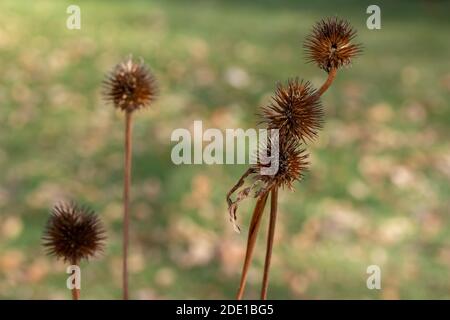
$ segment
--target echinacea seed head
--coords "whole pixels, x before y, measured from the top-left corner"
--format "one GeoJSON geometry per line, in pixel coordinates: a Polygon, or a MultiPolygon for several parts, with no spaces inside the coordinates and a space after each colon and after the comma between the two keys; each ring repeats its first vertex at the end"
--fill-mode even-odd
{"type": "Polygon", "coordinates": [[[132,112],[139,109],[147,107],[156,99],[158,91],[156,80],[154,76],[142,61],[136,62],[130,57],[117,65],[104,81],[104,97],[108,102],[112,102],[115,107],[126,112],[132,112]]]}
{"type": "Polygon", "coordinates": [[[86,207],[81,207],[73,203],[61,203],[54,206],[44,231],[43,239],[43,245],[46,250],[47,254],[54,256],[58,259],[62,259],[66,262],[74,263],[78,263],[83,259],[88,259],[95,256],[103,251],[104,245],[106,238],[104,229],[99,218],[93,211],[86,207]]]}
{"type": "Polygon", "coordinates": [[[302,81],[298,79],[290,79],[286,85],[279,84],[270,104],[262,108],[261,116],[262,120],[261,122],[266,124],[269,129],[278,129],[280,136],[285,138],[293,135],[299,139],[306,141],[306,139],[313,140],[317,135],[318,130],[320,130],[323,124],[324,111],[320,101],[320,96],[316,94],[316,90],[312,88],[311,83],[302,81]]]}
{"type": "MultiPolygon", "coordinates": [[[[276,173],[272,175],[265,175],[259,174],[257,179],[263,182],[265,186],[264,190],[269,190],[273,188],[286,187],[293,190],[293,183],[302,179],[304,173],[307,169],[309,164],[307,160],[309,155],[306,152],[306,150],[301,148],[301,142],[294,137],[288,138],[284,138],[280,137],[278,154],[278,169],[276,173]]],[[[262,167],[267,167],[271,164],[267,164],[259,161],[254,166],[254,172],[261,172],[262,167]]],[[[268,149],[267,154],[271,154],[271,142],[269,139],[267,146],[268,149]]]]}
{"type": "Polygon", "coordinates": [[[320,68],[328,72],[332,69],[336,69],[350,64],[353,58],[362,52],[362,46],[359,44],[352,43],[357,34],[356,30],[352,28],[348,21],[334,17],[321,20],[314,26],[311,34],[306,39],[304,46],[308,61],[316,63],[320,68]]]}

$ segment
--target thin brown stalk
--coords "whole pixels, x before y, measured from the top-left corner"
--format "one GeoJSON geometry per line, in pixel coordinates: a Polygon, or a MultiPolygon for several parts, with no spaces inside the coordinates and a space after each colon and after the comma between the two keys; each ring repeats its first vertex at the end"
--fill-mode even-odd
{"type": "Polygon", "coordinates": [[[72,300],[79,300],[80,298],[80,289],[78,289],[74,287],[72,290],[72,300]]]}
{"type": "Polygon", "coordinates": [[[124,207],[123,226],[123,299],[127,301],[129,297],[128,290],[128,257],[129,235],[129,201],[131,178],[131,159],[132,143],[131,139],[132,135],[132,112],[127,110],[125,121],[125,154],[124,177],[124,182],[123,203],[124,207]]]}
{"type": "Polygon", "coordinates": [[[337,68],[331,68],[331,70],[329,71],[327,80],[325,82],[320,88],[317,93],[320,96],[330,87],[336,76],[337,72],[337,68]]]}
{"type": "Polygon", "coordinates": [[[241,278],[240,285],[237,296],[237,301],[242,299],[245,288],[248,271],[253,254],[254,248],[261,219],[265,206],[268,195],[268,192],[264,192],[266,193],[261,194],[257,200],[255,207],[250,224],[249,229],[246,252],[241,278]]]}
{"type": "MultiPolygon", "coordinates": [[[[75,287],[76,281],[74,278],[74,284],[73,282],[74,287],[71,290],[72,296],[72,300],[79,300],[80,298],[80,289],[78,289],[75,287]]],[[[77,265],[79,265],[78,261],[71,261],[71,265],[79,266],[77,265]]],[[[74,273],[76,272],[75,270],[74,273]]]]}
{"type": "Polygon", "coordinates": [[[274,187],[271,192],[271,204],[270,219],[268,233],[266,255],[265,260],[263,281],[262,285],[261,294],[261,300],[267,300],[267,294],[269,274],[274,239],[274,235],[276,223],[277,213],[278,191],[278,187],[274,187]]]}

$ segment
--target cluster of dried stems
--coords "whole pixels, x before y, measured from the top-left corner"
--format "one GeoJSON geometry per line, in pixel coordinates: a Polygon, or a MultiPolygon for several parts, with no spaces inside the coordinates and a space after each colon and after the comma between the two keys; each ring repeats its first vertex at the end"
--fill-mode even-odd
{"type": "Polygon", "coordinates": [[[338,69],[351,63],[352,59],[361,52],[361,45],[352,43],[357,33],[347,21],[334,18],[327,18],[317,23],[304,43],[304,47],[309,61],[314,63],[320,68],[327,72],[328,76],[323,85],[316,91],[308,81],[296,79],[289,79],[286,85],[279,84],[269,105],[263,107],[260,113],[261,121],[269,129],[277,129],[279,133],[278,141],[270,141],[264,146],[269,155],[277,142],[278,146],[278,171],[272,175],[261,175],[261,169],[267,165],[259,161],[248,169],[228,193],[227,200],[230,218],[235,226],[236,222],[236,213],[238,205],[241,201],[250,196],[257,198],[249,228],[246,251],[237,298],[242,299],[244,293],[249,267],[253,254],[260,223],[270,193],[270,213],[264,269],[260,299],[266,299],[267,295],[269,274],[276,223],[279,188],[288,188],[293,190],[293,183],[301,179],[308,165],[307,159],[308,155],[302,146],[317,138],[318,131],[322,128],[324,111],[320,100],[323,93],[329,88],[336,76],[338,69]],[[243,188],[247,179],[254,179],[249,186],[243,188]],[[231,197],[237,192],[234,202],[231,197]]]}
{"type": "MultiPolygon", "coordinates": [[[[277,211],[278,189],[285,187],[293,189],[293,183],[301,178],[308,165],[306,152],[302,145],[316,138],[323,121],[323,109],[319,98],[328,88],[334,79],[339,68],[349,64],[352,58],[361,51],[360,46],[351,43],[356,33],[346,21],[330,18],[318,23],[305,43],[306,51],[310,60],[328,73],[328,78],[319,90],[315,90],[310,83],[296,79],[289,80],[286,85],[278,85],[272,103],[261,110],[261,121],[270,129],[279,129],[279,169],[275,175],[261,175],[260,170],[266,165],[259,161],[247,170],[227,195],[227,200],[231,219],[235,223],[238,203],[246,198],[253,192],[257,201],[250,224],[246,254],[237,298],[241,299],[243,295],[248,271],[262,215],[270,193],[270,218],[261,299],[266,298],[277,211]],[[250,176],[254,179],[253,185],[240,189],[234,201],[230,197],[243,186],[250,176]]],[[[129,236],[132,138],[132,117],[135,111],[150,106],[157,96],[157,87],[155,78],[142,61],[134,61],[130,56],[111,71],[104,82],[104,98],[118,109],[125,112],[123,213],[123,299],[129,299],[128,280],[128,258],[129,236]]],[[[53,255],[73,265],[79,265],[81,260],[91,258],[102,252],[105,244],[105,231],[97,215],[89,208],[80,206],[73,202],[57,204],[53,209],[44,231],[43,244],[48,254],[53,255]]],[[[73,288],[72,299],[79,299],[80,291],[73,288]]],[[[269,141],[267,148],[269,153],[275,141],[269,141]]]]}
{"type": "MultiPolygon", "coordinates": [[[[155,78],[142,61],[133,61],[131,56],[124,61],[118,64],[110,73],[104,82],[104,96],[106,101],[111,103],[118,109],[125,112],[124,162],[123,215],[123,271],[122,283],[124,300],[129,299],[128,278],[128,257],[129,237],[131,166],[132,142],[132,116],[135,111],[149,106],[155,99],[157,95],[157,87],[155,78]]],[[[43,238],[43,244],[47,249],[48,253],[74,265],[78,265],[81,260],[90,258],[102,251],[105,239],[104,230],[97,216],[89,208],[82,208],[74,203],[69,204],[63,203],[55,206],[46,227],[43,238]]],[[[73,299],[79,299],[79,290],[73,289],[73,299]]]]}

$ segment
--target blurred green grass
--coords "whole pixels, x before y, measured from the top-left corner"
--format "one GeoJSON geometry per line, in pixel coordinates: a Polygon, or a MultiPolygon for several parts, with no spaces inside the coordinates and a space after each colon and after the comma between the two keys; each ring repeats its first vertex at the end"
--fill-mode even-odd
{"type": "MultiPolygon", "coordinates": [[[[50,207],[59,199],[77,199],[92,206],[107,224],[109,240],[106,254],[102,259],[83,264],[82,293],[83,298],[120,299],[120,256],[123,116],[101,101],[101,81],[108,70],[130,52],[150,64],[161,85],[161,97],[153,109],[141,112],[136,118],[134,134],[132,251],[130,284],[133,298],[235,298],[247,233],[234,234],[228,220],[224,196],[246,166],[174,166],[170,160],[172,129],[191,126],[194,119],[203,119],[205,127],[254,127],[258,107],[267,103],[276,83],[298,75],[319,85],[326,75],[311,64],[305,64],[302,42],[316,20],[333,14],[348,19],[359,32],[358,40],[364,44],[364,52],[349,69],[342,70],[323,99],[327,122],[318,142],[308,146],[312,159],[311,169],[295,192],[282,192],[269,297],[293,299],[355,298],[372,299],[450,298],[450,256],[449,185],[450,171],[449,134],[450,44],[448,40],[450,3],[445,1],[378,1],[382,11],[382,30],[370,31],[365,26],[369,1],[342,1],[305,3],[298,1],[127,1],[80,1],[82,30],[67,30],[65,26],[69,1],[3,1],[0,5],[0,204],[0,299],[68,298],[63,264],[44,256],[39,241],[50,207]],[[382,290],[367,290],[365,268],[373,263],[382,267],[382,290]]],[[[264,255],[264,224],[249,279],[247,297],[258,298],[264,255]]],[[[247,227],[253,203],[249,201],[239,209],[240,225],[247,227]]]]}

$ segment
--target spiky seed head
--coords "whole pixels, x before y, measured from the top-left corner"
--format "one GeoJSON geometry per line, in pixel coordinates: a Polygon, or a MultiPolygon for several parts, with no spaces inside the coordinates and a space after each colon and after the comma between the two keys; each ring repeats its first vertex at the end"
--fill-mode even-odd
{"type": "MultiPolygon", "coordinates": [[[[293,183],[302,179],[304,173],[307,169],[309,164],[307,160],[309,155],[306,152],[306,150],[301,148],[301,142],[294,137],[286,138],[280,136],[278,147],[278,170],[274,175],[260,174],[262,168],[274,165],[272,164],[267,164],[267,161],[259,161],[260,157],[254,167],[254,171],[259,173],[257,179],[263,182],[265,186],[264,191],[267,191],[273,188],[283,187],[287,187],[293,191],[293,183]]],[[[267,154],[273,157],[272,151],[275,149],[272,147],[273,141],[269,139],[267,146],[267,154]]]]}
{"type": "Polygon", "coordinates": [[[134,61],[131,56],[117,65],[104,81],[104,96],[106,100],[112,102],[115,107],[127,112],[132,112],[139,109],[147,107],[156,99],[158,91],[156,80],[154,76],[143,62],[142,60],[138,62],[134,61]]]}
{"type": "Polygon", "coordinates": [[[47,254],[55,256],[58,259],[62,259],[66,262],[74,263],[78,263],[83,259],[88,259],[95,256],[103,251],[105,239],[106,241],[105,231],[98,216],[90,209],[86,207],[81,207],[73,202],[71,203],[60,203],[54,206],[44,231],[43,240],[43,245],[46,250],[47,254]]]}
{"type": "Polygon", "coordinates": [[[268,129],[278,129],[281,137],[287,137],[293,135],[306,142],[306,139],[313,140],[317,135],[318,130],[322,128],[324,113],[319,96],[308,81],[305,82],[297,78],[288,80],[287,85],[278,84],[275,94],[272,98],[272,102],[267,106],[263,107],[261,112],[262,122],[267,124],[268,129]]]}
{"type": "Polygon", "coordinates": [[[334,17],[332,18],[327,18],[320,21],[314,26],[311,34],[306,39],[304,46],[308,60],[317,64],[322,69],[328,72],[333,68],[337,69],[351,63],[353,57],[362,52],[362,45],[352,43],[357,34],[356,30],[352,28],[348,21],[334,17]]]}

